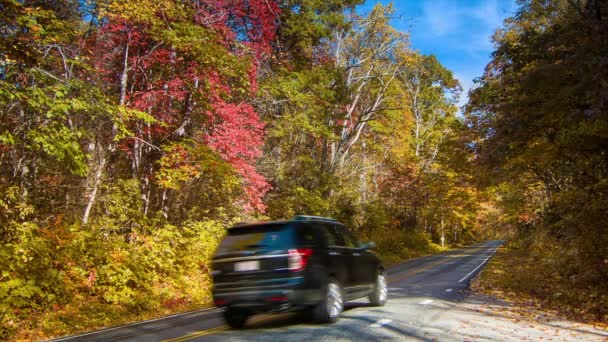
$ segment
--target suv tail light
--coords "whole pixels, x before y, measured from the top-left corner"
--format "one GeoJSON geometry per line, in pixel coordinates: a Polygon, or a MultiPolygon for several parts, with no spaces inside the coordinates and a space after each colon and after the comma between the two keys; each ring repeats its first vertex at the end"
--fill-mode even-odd
{"type": "Polygon", "coordinates": [[[288,250],[288,267],[290,271],[299,271],[303,270],[306,266],[308,262],[309,258],[312,254],[312,249],[308,248],[303,248],[301,249],[292,249],[288,250]]]}

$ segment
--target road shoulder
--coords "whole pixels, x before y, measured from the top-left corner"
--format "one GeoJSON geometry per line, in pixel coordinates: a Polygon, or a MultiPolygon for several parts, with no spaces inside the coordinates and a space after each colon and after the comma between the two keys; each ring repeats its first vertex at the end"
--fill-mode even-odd
{"type": "Polygon", "coordinates": [[[573,340],[596,341],[608,341],[608,330],[599,326],[575,322],[569,320],[550,311],[543,311],[508,302],[486,294],[474,292],[470,292],[463,302],[459,305],[462,312],[459,329],[471,331],[476,331],[475,339],[518,340],[534,340],[553,341],[573,340]]]}

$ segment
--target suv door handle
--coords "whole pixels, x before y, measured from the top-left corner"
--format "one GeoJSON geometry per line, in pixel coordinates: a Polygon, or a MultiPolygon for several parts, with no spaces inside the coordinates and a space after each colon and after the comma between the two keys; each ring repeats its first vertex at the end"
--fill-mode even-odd
{"type": "Polygon", "coordinates": [[[332,255],[340,255],[340,253],[335,251],[331,251],[327,254],[332,255]]]}
{"type": "Polygon", "coordinates": [[[351,255],[355,256],[359,256],[362,254],[358,253],[356,253],[356,252],[351,255]]]}

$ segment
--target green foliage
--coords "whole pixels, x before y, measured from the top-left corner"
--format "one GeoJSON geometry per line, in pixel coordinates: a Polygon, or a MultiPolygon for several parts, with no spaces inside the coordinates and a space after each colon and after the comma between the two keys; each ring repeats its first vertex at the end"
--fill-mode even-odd
{"type": "MultiPolygon", "coordinates": [[[[432,57],[411,50],[406,35],[391,27],[392,6],[376,5],[367,17],[356,16],[353,8],[364,1],[317,0],[188,2],[170,0],[52,1],[2,1],[0,60],[0,338],[41,338],[94,326],[105,326],[136,317],[209,303],[209,261],[227,226],[242,220],[288,218],[298,214],[331,216],[341,221],[364,240],[374,240],[388,263],[441,250],[436,244],[444,234],[450,246],[470,242],[481,236],[478,202],[485,197],[475,188],[467,126],[455,116],[459,85],[453,74],[432,57]],[[268,210],[253,217],[247,199],[258,196],[257,210],[268,210]],[[234,11],[222,20],[215,14],[234,11]],[[256,16],[245,15],[247,5],[256,16]]],[[[502,198],[504,202],[539,196],[538,191],[517,190],[502,198]]],[[[565,195],[556,201],[555,211],[570,211],[575,200],[565,195]]],[[[602,135],[603,125],[578,127],[602,135]]],[[[521,216],[515,209],[506,217],[515,223],[521,216]]],[[[603,193],[605,183],[596,183],[590,189],[603,193]]],[[[601,205],[583,213],[602,211],[601,205]]],[[[563,136],[564,142],[579,136],[563,136]]]]}
{"type": "Polygon", "coordinates": [[[8,237],[10,229],[7,228],[9,223],[20,220],[24,220],[34,213],[34,207],[28,203],[20,200],[20,188],[16,186],[12,186],[7,188],[0,188],[0,210],[0,231],[3,237],[8,237]]]}
{"type": "MultiPolygon", "coordinates": [[[[77,176],[85,176],[88,170],[87,157],[81,145],[87,134],[86,130],[70,127],[65,123],[76,115],[85,115],[89,119],[115,116],[113,107],[97,101],[103,100],[103,95],[96,90],[79,82],[71,82],[67,84],[56,84],[45,87],[38,86],[25,88],[17,87],[0,80],[0,97],[7,99],[5,103],[20,107],[22,111],[20,118],[30,128],[26,131],[16,130],[10,131],[10,121],[4,123],[3,144],[15,146],[24,146],[26,150],[46,156],[50,162],[59,163],[73,174],[77,176]],[[86,92],[84,96],[73,96],[82,92],[86,92]]],[[[17,115],[14,111],[3,111],[2,115],[7,117],[12,114],[17,115]]]]}
{"type": "Polygon", "coordinates": [[[409,232],[399,229],[389,227],[374,230],[370,236],[369,240],[375,242],[377,251],[384,262],[388,265],[394,264],[409,259],[439,252],[445,249],[431,242],[428,234],[421,232],[409,232]]]}
{"type": "Polygon", "coordinates": [[[117,182],[103,185],[100,190],[102,194],[98,200],[99,205],[95,207],[94,218],[99,229],[110,232],[114,229],[119,229],[119,232],[127,232],[133,227],[140,227],[154,223],[146,220],[143,214],[143,205],[141,200],[140,185],[137,180],[129,179],[131,180],[118,180],[117,182]]]}
{"type": "Polygon", "coordinates": [[[263,157],[262,168],[269,179],[275,184],[274,189],[269,196],[268,209],[269,216],[275,218],[285,218],[304,213],[328,215],[330,207],[327,196],[333,176],[324,171],[327,155],[318,148],[319,141],[326,141],[334,139],[333,127],[327,124],[332,120],[332,110],[339,100],[339,90],[331,86],[340,75],[339,71],[332,66],[321,65],[310,69],[296,72],[278,71],[276,77],[262,84],[260,91],[268,102],[268,107],[264,107],[263,114],[277,110],[282,113],[282,117],[271,121],[271,125],[268,129],[267,147],[270,151],[263,157]],[[281,101],[277,108],[272,104],[281,101]]]}
{"type": "Polygon", "coordinates": [[[301,213],[329,215],[341,220],[358,232],[368,236],[375,231],[397,228],[412,234],[419,232],[438,243],[444,233],[449,244],[468,243],[477,238],[481,229],[476,219],[479,195],[471,176],[472,151],[466,147],[467,141],[461,137],[466,131],[464,124],[457,119],[455,102],[461,89],[453,74],[438,62],[434,56],[424,56],[409,49],[406,38],[389,25],[392,8],[378,5],[366,18],[350,18],[340,27],[344,28],[322,46],[326,54],[339,58],[301,67],[296,63],[294,68],[276,67],[272,75],[259,87],[260,109],[269,125],[262,171],[274,186],[267,196],[268,213],[271,218],[284,218],[301,213]],[[390,46],[389,52],[377,50],[377,44],[390,46]],[[374,98],[383,105],[374,108],[374,98]],[[398,70],[391,78],[390,70],[398,70]]]}
{"type": "Polygon", "coordinates": [[[168,206],[171,216],[187,220],[203,220],[211,218],[229,222],[231,217],[241,216],[236,203],[243,197],[243,183],[242,179],[231,165],[220,157],[218,153],[205,146],[191,144],[186,141],[184,143],[168,145],[166,152],[159,162],[160,168],[156,176],[159,183],[162,187],[173,191],[173,201],[168,206]]]}
{"type": "Polygon", "coordinates": [[[285,0],[279,2],[281,7],[282,23],[278,39],[286,48],[286,52],[292,54],[292,61],[298,64],[311,58],[315,47],[324,39],[329,38],[334,32],[345,29],[349,27],[345,12],[364,2],[363,0],[285,0]]]}
{"type": "Polygon", "coordinates": [[[9,0],[2,2],[2,14],[0,14],[0,22],[3,27],[11,27],[0,42],[0,60],[12,63],[16,61],[23,62],[28,66],[35,65],[44,54],[43,50],[38,46],[74,40],[76,32],[75,27],[77,23],[73,16],[76,1],[62,0],[30,7],[21,1],[9,0]]]}
{"type": "Polygon", "coordinates": [[[156,177],[161,187],[168,189],[178,189],[182,183],[190,179],[198,177],[200,174],[198,163],[190,158],[191,152],[191,148],[180,143],[176,143],[164,147],[164,152],[163,157],[159,160],[160,169],[156,177]]]}
{"type": "Polygon", "coordinates": [[[486,183],[495,187],[495,199],[509,228],[517,233],[515,237],[522,245],[520,253],[531,258],[521,263],[533,265],[514,272],[514,279],[505,283],[516,292],[570,308],[580,301],[579,313],[601,320],[606,320],[605,299],[608,294],[604,285],[608,281],[607,244],[608,232],[605,217],[608,207],[606,186],[608,127],[606,100],[608,75],[605,60],[608,44],[606,33],[607,3],[599,1],[548,1],[523,0],[517,13],[505,21],[505,27],[495,34],[496,50],[484,76],[479,81],[479,87],[472,92],[468,110],[469,122],[478,135],[472,139],[477,142],[486,183]],[[534,270],[544,270],[545,278],[534,270]]]}
{"type": "Polygon", "coordinates": [[[176,302],[205,304],[210,301],[208,268],[210,259],[224,232],[223,225],[215,221],[203,221],[189,222],[180,227],[166,225],[150,232],[140,229],[132,229],[126,241],[124,235],[114,233],[122,227],[108,227],[108,221],[103,221],[104,226],[89,225],[85,228],[60,225],[50,229],[39,228],[35,223],[11,224],[11,240],[0,247],[0,264],[2,271],[0,278],[0,320],[4,323],[0,335],[5,337],[16,328],[17,322],[40,310],[47,308],[78,307],[84,316],[90,301],[112,308],[115,304],[124,306],[132,313],[159,309],[176,302]]]}
{"type": "Polygon", "coordinates": [[[53,301],[55,297],[53,286],[56,281],[57,275],[44,272],[44,264],[52,262],[48,252],[53,243],[40,235],[37,226],[31,224],[12,224],[8,229],[12,238],[9,242],[2,245],[0,252],[2,259],[2,284],[0,288],[0,300],[12,307],[27,308],[32,304],[43,305],[53,301]]]}

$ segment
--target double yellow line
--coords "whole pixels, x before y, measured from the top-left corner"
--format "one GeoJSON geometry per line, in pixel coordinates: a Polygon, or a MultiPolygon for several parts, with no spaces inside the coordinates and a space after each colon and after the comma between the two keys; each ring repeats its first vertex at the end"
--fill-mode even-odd
{"type": "Polygon", "coordinates": [[[228,326],[226,325],[222,325],[208,330],[200,331],[196,331],[192,333],[182,336],[171,339],[163,340],[163,342],[175,342],[186,341],[203,336],[211,334],[222,331],[228,330],[228,326]]]}
{"type": "MultiPolygon", "coordinates": [[[[212,334],[223,331],[229,330],[229,327],[226,325],[222,325],[211,329],[192,332],[192,333],[171,339],[163,340],[163,342],[177,342],[186,341],[203,336],[212,334]]],[[[259,323],[263,321],[272,317],[270,314],[262,314],[255,316],[248,321],[254,323],[259,323]]]]}
{"type": "MultiPolygon", "coordinates": [[[[468,255],[466,254],[459,253],[457,254],[444,256],[439,260],[435,262],[428,264],[424,266],[388,279],[388,283],[393,283],[422,272],[447,262],[451,259],[468,255]]],[[[162,342],[179,342],[191,340],[200,337],[212,334],[223,331],[229,330],[229,327],[226,325],[222,325],[211,329],[193,332],[189,334],[171,339],[165,340],[162,342]]],[[[263,320],[272,316],[268,314],[263,314],[252,318],[250,322],[258,323],[263,320]]]]}

